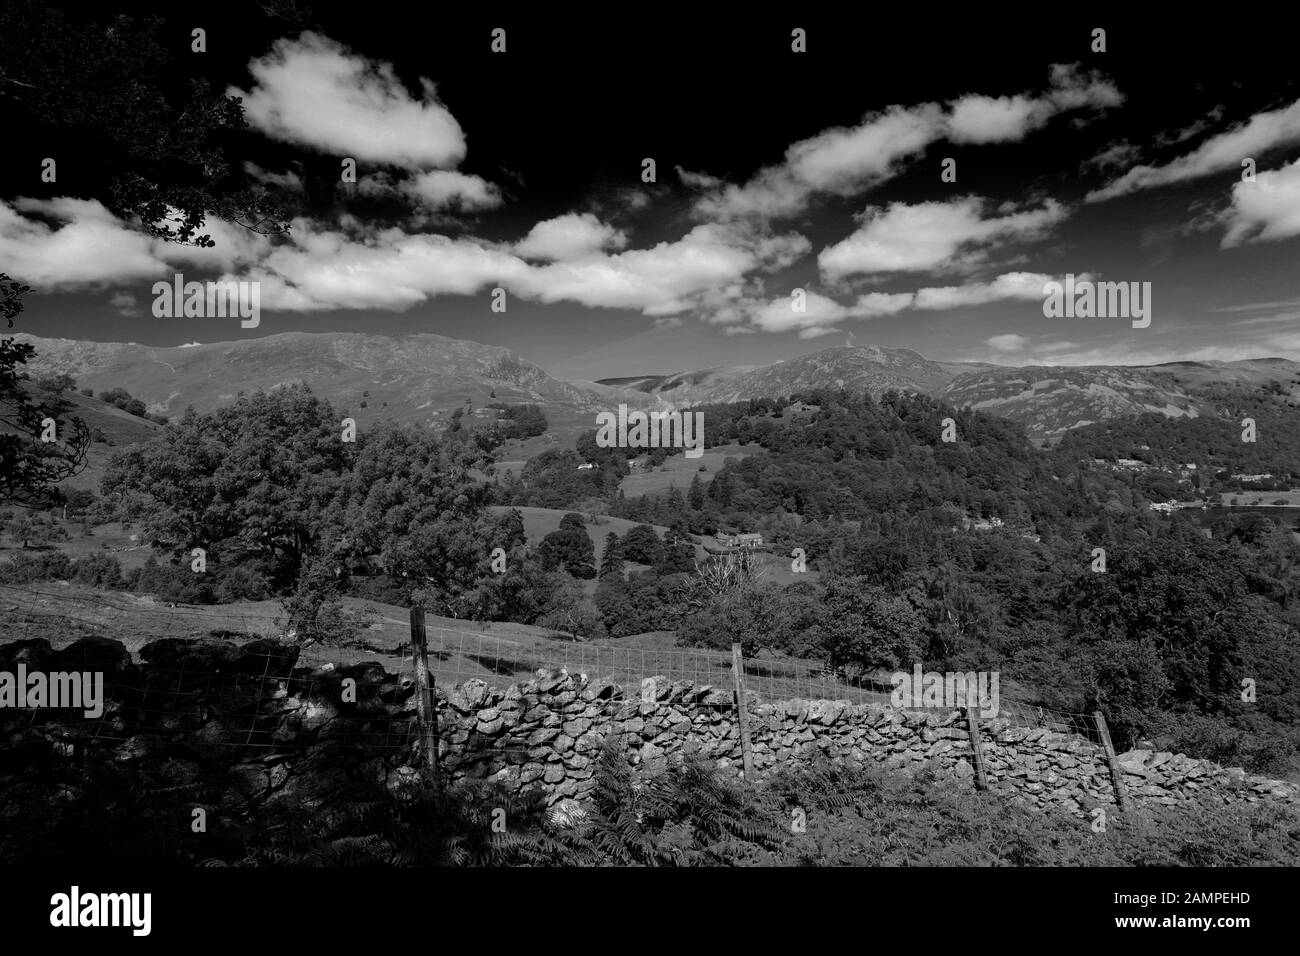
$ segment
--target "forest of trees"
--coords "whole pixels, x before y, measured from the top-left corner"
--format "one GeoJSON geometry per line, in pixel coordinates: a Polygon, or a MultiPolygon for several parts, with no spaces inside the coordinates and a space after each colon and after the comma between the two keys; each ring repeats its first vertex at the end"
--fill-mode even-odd
{"type": "MultiPolygon", "coordinates": [[[[1183,749],[1278,770],[1294,758],[1300,738],[1300,647],[1296,646],[1300,552],[1283,524],[1255,514],[1219,520],[1208,537],[1184,515],[1155,515],[1145,506],[1165,491],[1147,477],[1092,469],[1080,459],[1123,456],[1142,443],[1174,460],[1189,461],[1217,447],[1226,468],[1282,471],[1300,445],[1300,414],[1268,402],[1253,409],[1279,457],[1257,447],[1239,455],[1240,433],[1232,423],[1158,419],[1078,429],[1052,451],[1033,450],[1019,425],[950,408],[923,396],[890,393],[880,399],[823,391],[800,397],[821,410],[795,427],[774,416],[784,401],[741,403],[707,410],[709,446],[738,441],[760,445],[762,452],[731,460],[708,482],[631,500],[612,493],[595,479],[580,488],[572,470],[528,466],[508,495],[562,506],[604,491],[610,514],[646,523],[617,542],[620,560],[646,566],[638,571],[600,572],[595,601],[605,632],[613,637],[650,630],[675,629],[680,643],[722,647],[739,640],[750,654],[761,648],[820,659],[843,672],[924,665],[940,669],[997,669],[1038,693],[1040,702],[1072,710],[1104,709],[1123,744],[1163,733],[1183,749]],[[673,536],[759,529],[778,556],[802,547],[819,580],[782,587],[744,578],[712,594],[693,567],[667,567],[658,554],[673,536]],[[997,517],[1004,523],[991,531],[969,532],[963,519],[997,517]],[[939,442],[941,418],[957,420],[959,441],[939,442]],[[1257,702],[1241,701],[1243,679],[1257,682],[1257,702]],[[1106,549],[1107,572],[1093,571],[1093,548],[1106,549]],[[667,536],[656,536],[649,524],[666,526],[667,536]]],[[[572,452],[548,452],[545,461],[577,462],[572,452]]]]}
{"type": "MultiPolygon", "coordinates": [[[[621,452],[580,439],[577,449],[548,449],[500,484],[484,478],[501,437],[498,432],[382,423],[362,429],[353,443],[340,440],[340,412],[303,385],[247,396],[212,414],[187,413],[151,440],[112,457],[94,513],[133,523],[158,556],[134,572],[38,553],[59,535],[45,518],[8,518],[8,533],[28,547],[0,576],[60,575],[197,602],[280,598],[302,633],[330,627],[345,595],[421,604],[446,616],[539,624],[585,640],[673,630],[679,643],[810,657],[847,676],[909,667],[998,670],[1048,705],[1075,711],[1103,708],[1121,745],[1162,734],[1181,749],[1274,770],[1294,759],[1300,739],[1300,652],[1296,640],[1300,553],[1287,528],[1254,513],[1222,519],[1208,536],[1184,516],[1152,514],[1135,478],[1079,464],[1102,438],[1084,434],[1050,451],[1035,450],[1017,425],[913,395],[864,396],[825,392],[804,397],[821,409],[796,425],[772,417],[773,402],[719,407],[711,442],[742,436],[759,451],[729,460],[707,483],[695,472],[688,488],[628,500],[616,491],[628,463],[621,452]],[[723,557],[700,561],[692,534],[759,529],[779,560],[800,547],[813,574],[796,584],[775,585],[754,561],[736,573],[716,573],[723,557]],[[569,510],[556,529],[529,546],[517,503],[569,510]],[[624,535],[605,533],[599,561],[587,515],[596,508],[638,523],[624,535]],[[958,442],[937,440],[943,417],[957,420],[958,442]],[[199,578],[188,571],[195,548],[203,549],[208,571],[199,578]],[[1000,517],[1003,524],[975,532],[967,519],[1000,517]],[[1240,700],[1246,678],[1256,681],[1256,702],[1240,700]],[[1105,574],[1093,569],[1098,547],[1107,555],[1105,574]]],[[[1203,423],[1162,421],[1194,443],[1203,423]]],[[[1182,448],[1167,436],[1146,442],[1153,448],[1182,448]]]]}

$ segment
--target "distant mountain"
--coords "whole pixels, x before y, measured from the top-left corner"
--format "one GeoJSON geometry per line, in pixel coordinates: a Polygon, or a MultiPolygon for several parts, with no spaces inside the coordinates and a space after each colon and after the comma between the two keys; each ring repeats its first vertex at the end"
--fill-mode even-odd
{"type": "Polygon", "coordinates": [[[1003,368],[961,375],[935,393],[942,400],[959,407],[966,406],[1023,423],[1031,439],[1051,438],[1068,430],[1101,421],[1156,412],[1171,417],[1196,417],[1213,411],[1210,405],[1170,381],[1158,383],[1148,369],[1120,367],[1050,367],[1003,368]]]}
{"type": "Polygon", "coordinates": [[[725,403],[765,397],[780,397],[820,387],[870,392],[877,396],[891,389],[930,392],[945,385],[961,372],[992,367],[933,362],[911,350],[874,347],[837,347],[764,366],[739,366],[697,370],[662,376],[601,380],[607,384],[618,384],[639,389],[663,401],[678,404],[725,403]]]}
{"type": "Polygon", "coordinates": [[[203,412],[233,402],[238,394],[302,381],[359,420],[381,418],[416,421],[434,420],[469,401],[476,409],[495,401],[509,403],[532,402],[565,412],[599,409],[625,393],[619,389],[559,381],[507,349],[431,334],[391,336],[331,332],[321,333],[293,332],[246,340],[163,348],[131,344],[49,339],[20,334],[15,338],[32,343],[38,351],[29,368],[35,374],[66,373],[97,392],[118,386],[144,401],[152,412],[175,417],[190,405],[203,412]]]}
{"type": "MultiPolygon", "coordinates": [[[[556,379],[507,349],[431,334],[389,336],[333,332],[295,332],[239,341],[168,348],[15,336],[34,345],[38,353],[29,367],[34,374],[66,373],[97,392],[119,386],[146,402],[151,412],[175,417],[190,405],[203,412],[233,401],[238,393],[302,381],[359,420],[436,421],[469,402],[478,413],[491,401],[538,403],[545,408],[552,432],[547,441],[569,444],[579,431],[595,427],[594,413],[624,402],[634,407],[699,405],[789,395],[821,387],[881,394],[891,388],[929,394],[959,407],[970,406],[1023,423],[1030,437],[1042,443],[1081,425],[1150,412],[1181,418],[1216,413],[1210,391],[1224,388],[1269,389],[1275,396],[1300,401],[1300,363],[1276,358],[1231,362],[1180,362],[1154,366],[1018,367],[932,361],[907,348],[838,347],[763,366],[733,366],[575,382],[556,379]]],[[[531,445],[517,454],[534,453],[531,445]]]]}
{"type": "Polygon", "coordinates": [[[1261,389],[1276,381],[1293,400],[1300,400],[1300,363],[1278,358],[1228,362],[1183,362],[1149,366],[1040,367],[999,368],[962,374],[934,394],[939,398],[959,407],[968,406],[1023,423],[1032,439],[1051,439],[1071,429],[1102,421],[1151,413],[1177,418],[1219,414],[1212,392],[1223,387],[1261,389]]]}
{"type": "Polygon", "coordinates": [[[1155,376],[1168,376],[1169,380],[1182,387],[1192,390],[1226,384],[1249,387],[1263,387],[1275,381],[1287,387],[1287,391],[1294,394],[1300,389],[1300,362],[1277,357],[1227,362],[1175,362],[1145,367],[1146,371],[1155,376]]]}

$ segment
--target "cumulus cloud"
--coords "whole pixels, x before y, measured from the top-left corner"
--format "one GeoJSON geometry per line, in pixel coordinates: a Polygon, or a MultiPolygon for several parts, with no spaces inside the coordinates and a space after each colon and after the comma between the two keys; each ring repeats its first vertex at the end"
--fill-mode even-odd
{"type": "Polygon", "coordinates": [[[1277,240],[1300,235],[1300,159],[1281,169],[1257,172],[1255,183],[1237,182],[1233,188],[1231,205],[1224,217],[1228,227],[1222,241],[1224,247],[1238,246],[1244,243],[1277,240]]]}
{"type": "Polygon", "coordinates": [[[705,173],[689,171],[678,165],[674,167],[680,180],[688,187],[696,189],[711,189],[722,185],[723,181],[719,178],[705,173]]]}
{"type": "Polygon", "coordinates": [[[762,169],[743,185],[728,184],[709,191],[696,202],[696,214],[713,219],[790,217],[803,211],[817,194],[851,195],[897,174],[903,162],[923,152],[929,145],[944,138],[959,143],[1016,142],[1058,113],[1086,108],[1102,109],[1120,104],[1124,99],[1115,86],[1097,74],[1083,74],[1074,66],[1055,64],[1051,69],[1049,89],[1042,93],[997,97],[970,94],[944,105],[929,103],[906,107],[897,105],[868,115],[856,126],[833,128],[789,146],[782,163],[762,169]]]}
{"type": "Polygon", "coordinates": [[[441,209],[454,208],[468,211],[494,208],[502,203],[501,193],[497,186],[479,177],[449,170],[433,170],[418,174],[402,182],[400,190],[430,209],[441,209]]]}
{"type": "Polygon", "coordinates": [[[13,275],[52,290],[91,285],[118,285],[143,278],[156,277],[188,267],[225,272],[257,262],[272,248],[268,238],[211,216],[199,232],[211,236],[216,246],[204,247],[160,241],[118,219],[98,201],[67,198],[41,199],[19,197],[10,206],[0,201],[0,258],[13,275]]]}
{"type": "Polygon", "coordinates": [[[764,331],[779,332],[816,328],[832,331],[831,325],[853,316],[853,309],[816,292],[806,291],[803,300],[803,311],[795,311],[795,296],[780,297],[753,307],[748,316],[753,326],[764,331]]]}
{"type": "Polygon", "coordinates": [[[251,125],[273,139],[305,145],[344,156],[416,169],[453,166],[465,158],[466,140],[459,123],[438,99],[433,82],[420,78],[421,94],[413,97],[387,62],[372,61],[319,34],[307,32],[297,38],[278,40],[268,54],[248,64],[254,87],[248,93],[233,87],[227,93],[243,97],[245,114],[251,125]]]}
{"type": "Polygon", "coordinates": [[[947,137],[955,143],[982,144],[1019,141],[1029,133],[1046,125],[1051,118],[1059,113],[1087,108],[1104,109],[1121,105],[1124,97],[1113,83],[1096,73],[1082,73],[1076,65],[1055,64],[1051,68],[1049,89],[1040,95],[1024,94],[996,97],[974,94],[963,97],[949,105],[947,137]]]}
{"type": "Polygon", "coordinates": [[[554,262],[529,270],[517,279],[517,285],[523,295],[546,302],[569,300],[592,306],[639,309],[648,315],[668,315],[690,310],[697,295],[737,281],[763,264],[759,254],[738,235],[716,225],[700,225],[678,240],[658,243],[655,247],[554,262]]]}
{"type": "Polygon", "coordinates": [[[974,267],[986,259],[990,244],[1035,238],[1068,214],[1060,204],[1049,199],[1042,207],[986,218],[986,200],[971,196],[944,202],[927,202],[911,205],[896,202],[885,209],[867,209],[862,227],[850,237],[821,251],[817,263],[825,276],[832,280],[855,274],[890,272],[959,270],[974,267]]]}
{"type": "Polygon", "coordinates": [[[47,200],[20,198],[9,204],[0,201],[0,259],[9,275],[47,290],[61,290],[80,286],[102,284],[112,285],[163,275],[168,267],[155,253],[155,242],[139,231],[131,230],[119,221],[99,201],[62,198],[47,200]]]}
{"type": "MultiPolygon", "coordinates": [[[[282,39],[264,56],[248,64],[254,83],[250,93],[231,87],[229,94],[242,96],[249,124],[271,138],[353,158],[372,167],[361,169],[357,187],[364,196],[400,196],[426,209],[471,211],[494,208],[503,202],[499,187],[479,177],[453,170],[466,157],[466,138],[457,120],[438,99],[434,83],[421,77],[419,96],[411,94],[388,63],[367,58],[326,37],[309,32],[295,39],[282,39]],[[401,168],[406,174],[393,176],[377,165],[401,168]]],[[[293,173],[269,173],[250,164],[248,172],[262,183],[300,190],[302,181],[293,173]]]]}
{"type": "Polygon", "coordinates": [[[1290,106],[1260,113],[1224,132],[1207,139],[1196,149],[1161,166],[1138,165],[1103,187],[1088,194],[1086,201],[1098,202],[1139,191],[1186,181],[1231,169],[1240,170],[1243,159],[1254,158],[1271,149],[1300,142],[1300,99],[1290,106]]]}
{"type": "Polygon", "coordinates": [[[1001,353],[1007,353],[1023,351],[1029,339],[1024,336],[1013,334],[994,335],[986,340],[986,344],[995,351],[1001,353]]]}
{"type": "Polygon", "coordinates": [[[623,248],[628,241],[623,232],[601,221],[591,213],[564,215],[535,224],[525,238],[515,245],[515,252],[524,257],[551,260],[562,260],[578,258],[608,248],[623,248]]]}
{"type": "Polygon", "coordinates": [[[1001,274],[989,282],[977,282],[954,286],[924,288],[917,291],[913,304],[916,309],[942,310],[966,306],[982,305],[995,301],[1011,299],[1040,300],[1044,298],[1044,287],[1047,283],[1058,280],[1049,274],[1021,272],[1001,274]]]}
{"type": "Polygon", "coordinates": [[[699,225],[682,237],[642,249],[626,249],[626,235],[589,214],[562,216],[539,224],[516,246],[461,236],[408,232],[399,228],[375,229],[345,217],[333,228],[302,218],[292,221],[290,233],[273,241],[217,220],[209,225],[219,247],[209,250],[163,243],[118,220],[98,202],[67,199],[48,200],[18,199],[12,205],[0,203],[0,256],[13,276],[53,290],[100,284],[117,285],[187,269],[260,282],[263,308],[293,311],[320,311],[343,308],[403,310],[439,295],[471,295],[499,285],[523,299],[545,302],[569,301],[589,306],[634,309],[654,318],[726,307],[757,274],[781,268],[809,249],[807,238],[797,234],[759,236],[717,224],[699,225]]]}

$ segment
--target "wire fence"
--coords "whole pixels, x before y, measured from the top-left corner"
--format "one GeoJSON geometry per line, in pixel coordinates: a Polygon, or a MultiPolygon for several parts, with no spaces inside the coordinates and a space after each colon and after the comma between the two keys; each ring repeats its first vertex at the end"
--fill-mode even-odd
{"type": "MultiPolygon", "coordinates": [[[[394,717],[392,703],[410,698],[413,688],[409,621],[382,604],[367,609],[354,638],[335,643],[311,643],[291,651],[281,643],[289,626],[275,602],[212,606],[169,604],[126,592],[91,592],[68,585],[0,585],[0,645],[44,637],[57,649],[83,637],[112,637],[134,653],[163,638],[182,639],[153,649],[141,683],[106,678],[106,696],[116,703],[88,729],[96,739],[125,740],[132,725],[205,733],[207,743],[269,748],[290,746],[293,741],[319,739],[392,751],[411,747],[418,736],[414,710],[394,717]],[[211,655],[186,654],[185,639],[263,640],[267,644],[234,652],[213,667],[211,655]],[[354,680],[356,708],[299,719],[284,716],[307,701],[342,698],[341,681],[354,680]]],[[[428,665],[436,686],[445,692],[476,679],[499,691],[535,677],[538,671],[561,671],[623,686],[625,695],[605,700],[604,709],[610,716],[639,706],[641,681],[652,676],[680,686],[674,706],[690,716],[734,708],[733,654],[712,649],[582,642],[545,636],[523,627],[508,633],[487,633],[458,625],[428,627],[428,665]]],[[[816,661],[765,655],[742,660],[746,695],[761,702],[826,699],[890,705],[889,684],[870,677],[847,679],[816,661]]],[[[1073,735],[1101,745],[1095,718],[1001,697],[997,717],[1009,726],[1073,735]]]]}

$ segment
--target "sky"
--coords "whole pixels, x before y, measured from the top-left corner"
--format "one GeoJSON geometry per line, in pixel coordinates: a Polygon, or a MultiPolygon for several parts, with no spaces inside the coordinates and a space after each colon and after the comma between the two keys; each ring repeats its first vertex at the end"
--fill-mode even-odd
{"type": "Polygon", "coordinates": [[[1011,364],[1125,364],[1300,355],[1300,92],[1285,31],[1261,15],[1208,26],[1145,24],[1129,15],[1082,12],[958,19],[940,12],[876,14],[862,23],[794,11],[737,18],[656,7],[628,9],[628,19],[439,13],[427,23],[355,8],[318,9],[294,23],[244,3],[196,14],[165,13],[162,37],[175,56],[163,80],[177,89],[196,76],[241,98],[250,129],[229,148],[246,173],[295,209],[290,234],[272,239],[211,218],[212,250],[159,243],[96,199],[94,146],[3,105],[12,135],[0,160],[0,270],[33,286],[19,329],[36,335],[171,346],[299,331],[428,332],[508,347],[560,378],[587,379],[766,363],[844,344],[910,348],[933,360],[1011,364]],[[262,315],[255,329],[228,318],[155,318],[153,282],[184,277],[259,282],[262,315]],[[1046,317],[1044,288],[1068,276],[1150,285],[1151,325],[1138,329],[1125,317],[1046,317]],[[41,161],[57,158],[57,181],[41,182],[41,161]],[[343,158],[356,160],[357,183],[340,181],[343,158]],[[193,27],[206,29],[206,52],[191,51],[193,27]],[[492,52],[495,28],[505,30],[505,52],[492,52]],[[496,288],[505,290],[505,312],[491,310],[496,288]]]}

